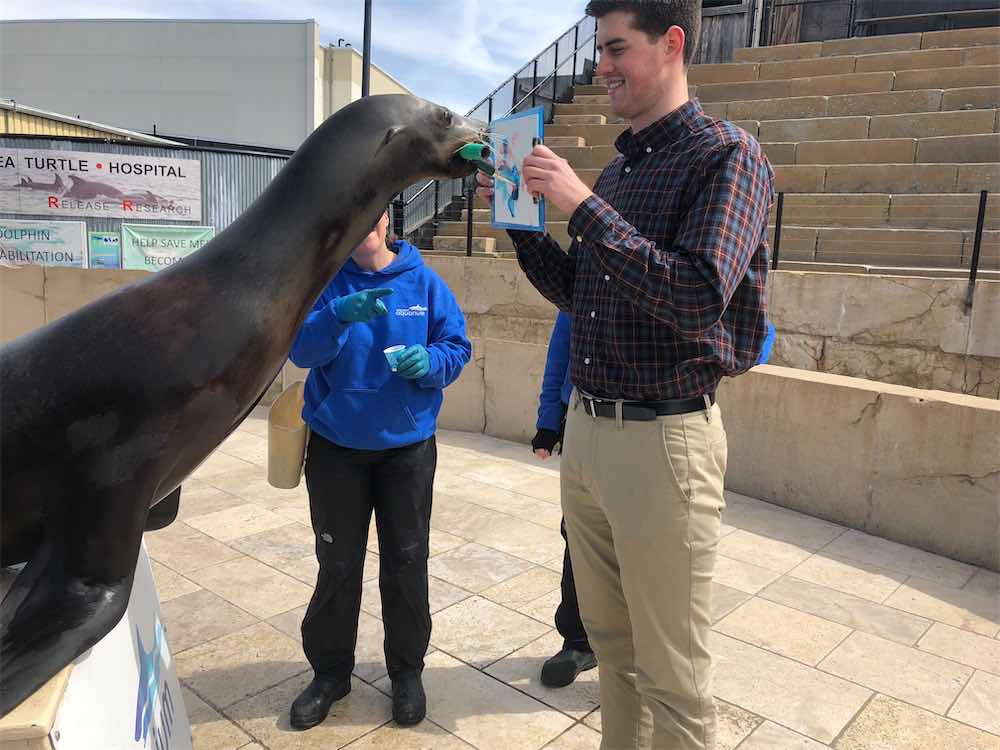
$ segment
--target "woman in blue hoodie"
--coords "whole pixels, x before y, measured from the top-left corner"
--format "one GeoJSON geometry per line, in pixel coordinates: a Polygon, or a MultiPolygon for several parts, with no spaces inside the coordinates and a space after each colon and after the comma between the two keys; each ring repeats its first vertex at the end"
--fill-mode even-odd
{"type": "Polygon", "coordinates": [[[289,715],[293,728],[305,729],[323,722],[332,703],[350,692],[362,588],[362,574],[371,514],[375,512],[380,556],[380,587],[385,634],[385,658],[393,689],[393,716],[401,726],[419,723],[426,711],[421,675],[431,630],[427,565],[433,481],[436,467],[435,429],[445,387],[456,380],[472,354],[463,316],[451,291],[423,261],[417,249],[403,240],[386,244],[387,212],[321,295],[296,338],[289,358],[298,366],[311,369],[306,382],[303,417],[311,428],[305,470],[319,569],[318,580],[302,625],[303,649],[316,675],[294,702],[289,715]],[[398,344],[405,347],[392,369],[383,351],[398,344]]]}

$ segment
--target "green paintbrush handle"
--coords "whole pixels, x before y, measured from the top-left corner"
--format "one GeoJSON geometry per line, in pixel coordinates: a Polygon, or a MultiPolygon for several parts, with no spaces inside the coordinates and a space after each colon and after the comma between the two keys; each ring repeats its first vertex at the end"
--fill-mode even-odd
{"type": "Polygon", "coordinates": [[[468,143],[459,150],[459,156],[464,159],[470,161],[482,161],[488,158],[491,153],[489,146],[479,143],[468,143]]]}

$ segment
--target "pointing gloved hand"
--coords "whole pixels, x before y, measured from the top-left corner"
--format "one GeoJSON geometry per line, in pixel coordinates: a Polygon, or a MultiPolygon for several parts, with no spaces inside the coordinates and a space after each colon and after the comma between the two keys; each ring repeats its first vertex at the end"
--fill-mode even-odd
{"type": "Polygon", "coordinates": [[[426,375],[430,369],[430,360],[428,351],[424,346],[417,344],[408,347],[401,352],[396,363],[396,370],[399,375],[407,379],[417,379],[426,375]]]}
{"type": "Polygon", "coordinates": [[[387,309],[381,299],[392,294],[394,290],[387,288],[376,288],[355,293],[336,298],[333,302],[334,310],[337,317],[342,323],[361,322],[369,322],[375,317],[387,314],[387,309]]]}

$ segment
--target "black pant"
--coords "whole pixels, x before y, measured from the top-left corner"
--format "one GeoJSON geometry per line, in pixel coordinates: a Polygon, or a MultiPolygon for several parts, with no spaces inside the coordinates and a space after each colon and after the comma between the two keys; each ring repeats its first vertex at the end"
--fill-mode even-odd
{"type": "Polygon", "coordinates": [[[375,511],[380,557],[380,588],[385,635],[385,655],[388,674],[393,679],[422,672],[431,631],[427,566],[432,494],[437,455],[435,438],[401,448],[378,451],[350,449],[338,446],[314,433],[310,437],[305,470],[319,569],[316,587],[301,626],[304,653],[316,673],[337,679],[348,678],[354,669],[364,561],[371,513],[375,511]]]}
{"type": "Polygon", "coordinates": [[[561,580],[561,600],[555,615],[555,624],[558,631],[564,640],[564,648],[569,648],[580,651],[591,652],[592,650],[581,618],[574,580],[566,531],[565,520],[561,520],[560,533],[566,541],[561,580]]]}

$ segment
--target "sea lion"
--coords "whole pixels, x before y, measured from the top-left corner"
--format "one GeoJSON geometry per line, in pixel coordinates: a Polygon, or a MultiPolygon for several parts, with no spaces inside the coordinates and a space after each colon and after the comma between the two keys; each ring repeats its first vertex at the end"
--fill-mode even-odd
{"type": "Polygon", "coordinates": [[[141,536],[151,506],[176,491],[183,481],[247,416],[283,365],[298,330],[315,300],[382,214],[392,197],[420,179],[466,177],[476,168],[456,154],[461,145],[485,138],[479,125],[428,102],[404,94],[365,97],[337,112],[309,136],[257,200],[231,225],[196,253],[144,280],[109,295],[0,348],[0,493],[2,500],[1,565],[28,561],[0,606],[0,717],[114,628],[127,607],[141,536]]]}

